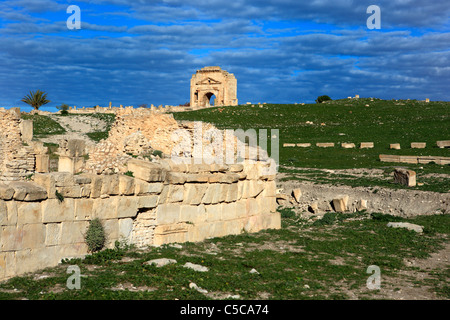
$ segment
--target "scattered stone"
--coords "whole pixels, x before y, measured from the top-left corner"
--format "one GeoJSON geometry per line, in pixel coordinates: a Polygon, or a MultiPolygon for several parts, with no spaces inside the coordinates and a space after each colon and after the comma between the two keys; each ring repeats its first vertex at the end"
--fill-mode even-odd
{"type": "Polygon", "coordinates": [[[182,245],[178,244],[169,244],[169,248],[170,247],[178,249],[182,249],[183,248],[182,245]]]}
{"type": "Polygon", "coordinates": [[[443,148],[448,147],[446,148],[450,147],[450,140],[445,140],[443,141],[437,141],[436,143],[439,148],[443,148]]]}
{"type": "Polygon", "coordinates": [[[292,191],[292,194],[297,203],[301,202],[300,201],[301,195],[302,197],[302,193],[301,189],[297,188],[292,191]]]}
{"type": "Polygon", "coordinates": [[[353,143],[341,143],[341,147],[344,148],[355,148],[355,144],[353,143]]]}
{"type": "Polygon", "coordinates": [[[411,187],[416,186],[416,172],[411,170],[401,169],[396,169],[394,172],[394,182],[397,183],[407,186],[411,187]]]}
{"type": "Polygon", "coordinates": [[[395,144],[390,144],[390,149],[398,149],[396,150],[401,149],[400,144],[398,143],[393,143],[395,144]]]}
{"type": "Polygon", "coordinates": [[[294,143],[285,143],[284,142],[283,147],[294,147],[297,145],[294,143]]]}
{"type": "Polygon", "coordinates": [[[194,263],[187,262],[183,267],[191,269],[195,271],[201,272],[205,272],[209,271],[209,268],[196,264],[192,264],[194,263]]]}
{"type": "Polygon", "coordinates": [[[177,263],[177,261],[173,259],[163,258],[159,258],[161,259],[155,259],[148,261],[143,264],[148,265],[154,265],[157,267],[162,267],[170,264],[177,263]]]}
{"type": "Polygon", "coordinates": [[[312,202],[308,208],[308,211],[312,213],[316,214],[320,212],[318,205],[318,203],[317,202],[313,202],[313,204],[312,202]]]}
{"type": "Polygon", "coordinates": [[[189,285],[189,288],[193,289],[203,294],[207,294],[208,292],[207,290],[199,287],[194,283],[191,282],[189,285]]]}
{"type": "Polygon", "coordinates": [[[367,200],[364,199],[360,199],[357,205],[356,210],[359,211],[367,210],[368,209],[367,204],[367,200]]]}
{"type": "Polygon", "coordinates": [[[347,196],[343,196],[333,199],[332,203],[336,212],[340,212],[341,213],[347,211],[347,206],[349,198],[348,194],[347,196]]]}
{"type": "Polygon", "coordinates": [[[260,274],[256,269],[252,268],[249,272],[249,273],[254,274],[260,274]]]}
{"type": "Polygon", "coordinates": [[[311,143],[297,143],[297,145],[296,143],[297,147],[310,147],[311,145],[311,143]]]}
{"type": "Polygon", "coordinates": [[[406,228],[406,229],[414,231],[418,233],[422,233],[423,231],[423,227],[419,225],[414,224],[405,222],[390,222],[386,225],[389,227],[398,228],[406,228]]]}
{"type": "Polygon", "coordinates": [[[421,149],[426,147],[426,143],[418,142],[412,142],[411,144],[411,148],[416,148],[421,149]]]}
{"type": "Polygon", "coordinates": [[[316,143],[316,146],[319,147],[334,147],[335,145],[335,144],[331,142],[329,143],[316,143]]]}
{"type": "Polygon", "coordinates": [[[372,148],[374,147],[374,143],[372,142],[361,142],[360,147],[360,149],[367,148],[372,148]]]}

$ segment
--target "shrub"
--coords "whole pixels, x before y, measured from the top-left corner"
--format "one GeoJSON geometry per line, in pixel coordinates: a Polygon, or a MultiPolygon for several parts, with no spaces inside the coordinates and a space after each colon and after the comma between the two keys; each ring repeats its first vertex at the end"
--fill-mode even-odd
{"type": "Polygon", "coordinates": [[[57,107],[57,109],[61,111],[61,115],[65,116],[69,115],[69,106],[66,104],[62,104],[62,105],[57,107]]]}
{"type": "Polygon", "coordinates": [[[90,252],[94,252],[99,251],[104,247],[106,240],[105,232],[103,226],[101,222],[98,218],[96,218],[90,221],[88,229],[85,236],[85,240],[87,245],[90,252]]]}
{"type": "Polygon", "coordinates": [[[321,103],[325,101],[329,101],[332,100],[329,96],[325,95],[321,95],[323,96],[319,96],[316,100],[315,99],[316,103],[321,103]]]}

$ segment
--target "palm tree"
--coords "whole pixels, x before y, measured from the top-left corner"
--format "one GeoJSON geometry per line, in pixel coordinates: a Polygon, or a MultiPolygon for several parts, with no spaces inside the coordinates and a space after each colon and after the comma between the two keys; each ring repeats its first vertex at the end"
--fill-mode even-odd
{"type": "Polygon", "coordinates": [[[22,101],[28,104],[34,108],[36,110],[38,110],[40,106],[44,105],[52,101],[46,99],[47,97],[47,93],[45,93],[39,90],[36,90],[36,92],[31,92],[27,95],[20,101],[22,101]]]}

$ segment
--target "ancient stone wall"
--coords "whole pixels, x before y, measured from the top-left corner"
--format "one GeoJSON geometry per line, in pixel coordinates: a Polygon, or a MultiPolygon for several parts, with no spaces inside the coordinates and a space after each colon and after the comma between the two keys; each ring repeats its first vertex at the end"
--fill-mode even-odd
{"type": "Polygon", "coordinates": [[[84,173],[78,175],[62,172],[35,174],[32,181],[15,181],[0,183],[0,280],[56,265],[64,258],[81,257],[89,253],[84,238],[90,220],[97,218],[101,220],[107,235],[107,246],[111,248],[116,240],[132,243],[140,247],[176,242],[199,241],[209,237],[215,237],[244,232],[254,232],[270,228],[280,228],[280,215],[276,210],[276,194],[275,175],[268,175],[263,169],[270,165],[270,161],[258,161],[247,159],[239,164],[222,165],[212,164],[178,164],[170,160],[162,160],[158,163],[134,159],[128,161],[128,170],[135,176],[119,175],[100,175],[84,173]]]}

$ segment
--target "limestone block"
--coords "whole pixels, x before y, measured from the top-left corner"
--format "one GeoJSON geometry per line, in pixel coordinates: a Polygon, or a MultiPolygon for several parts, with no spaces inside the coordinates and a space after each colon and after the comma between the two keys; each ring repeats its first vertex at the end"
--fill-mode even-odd
{"type": "Polygon", "coordinates": [[[437,141],[436,143],[439,148],[441,148],[450,147],[450,140],[444,140],[442,141],[437,141]]]}
{"type": "Polygon", "coordinates": [[[398,143],[393,143],[395,144],[390,144],[390,147],[388,148],[393,149],[401,149],[400,144],[398,143]]]}
{"type": "Polygon", "coordinates": [[[204,196],[202,200],[202,203],[207,204],[215,204],[219,202],[220,193],[221,189],[221,185],[219,184],[209,184],[204,196]]]}
{"type": "Polygon", "coordinates": [[[74,219],[77,220],[92,220],[92,213],[94,200],[92,199],[77,199],[74,203],[74,219]]]}
{"type": "Polygon", "coordinates": [[[211,175],[210,173],[188,173],[190,174],[186,174],[186,182],[193,182],[202,183],[206,183],[208,182],[211,175]]]}
{"type": "Polygon", "coordinates": [[[360,149],[368,148],[372,148],[374,147],[374,143],[372,142],[361,142],[360,145],[360,149]]]}
{"type": "Polygon", "coordinates": [[[242,198],[246,199],[247,198],[254,198],[258,196],[263,190],[265,184],[261,181],[255,180],[245,180],[244,183],[242,193],[242,198]]]}
{"type": "Polygon", "coordinates": [[[293,189],[292,194],[296,202],[299,203],[300,201],[301,195],[302,197],[302,193],[301,189],[297,188],[295,189],[293,189]]]}
{"type": "Polygon", "coordinates": [[[35,156],[35,171],[41,173],[48,173],[49,171],[49,155],[45,154],[40,154],[35,156]]]}
{"type": "Polygon", "coordinates": [[[65,198],[80,198],[82,195],[82,191],[80,185],[74,184],[75,185],[64,187],[56,187],[57,191],[65,198]]]}
{"type": "Polygon", "coordinates": [[[162,192],[163,188],[163,183],[159,182],[149,183],[145,181],[139,179],[135,179],[135,195],[139,195],[154,194],[158,194],[162,192]]]}
{"type": "Polygon", "coordinates": [[[167,172],[166,175],[165,179],[165,183],[172,184],[183,184],[185,183],[187,179],[186,174],[178,172],[167,172]]]}
{"type": "Polygon", "coordinates": [[[41,203],[37,202],[20,202],[17,206],[18,213],[17,222],[19,225],[26,224],[33,224],[40,223],[42,219],[41,207],[41,203]]]}
{"type": "Polygon", "coordinates": [[[137,207],[139,208],[137,209],[148,209],[156,207],[158,203],[159,196],[157,195],[152,195],[148,196],[140,196],[136,198],[138,203],[137,207]]]}
{"type": "Polygon", "coordinates": [[[344,148],[355,148],[355,144],[353,143],[341,143],[341,147],[344,148]]]}
{"type": "Polygon", "coordinates": [[[14,276],[16,276],[16,265],[15,252],[0,252],[0,281],[2,281],[14,276]]]}
{"type": "Polygon", "coordinates": [[[119,220],[117,219],[107,219],[109,220],[104,220],[103,219],[102,224],[104,228],[106,237],[105,247],[109,248],[113,248],[114,246],[115,241],[119,240],[119,220]]]}
{"type": "Polygon", "coordinates": [[[71,173],[71,174],[75,173],[75,167],[74,160],[72,157],[60,155],[58,161],[58,172],[60,172],[71,173]]]}
{"type": "Polygon", "coordinates": [[[222,206],[222,220],[230,220],[238,218],[245,217],[246,212],[237,212],[237,203],[235,202],[231,202],[233,203],[223,203],[219,205],[222,206]]]}
{"type": "Polygon", "coordinates": [[[400,162],[400,156],[396,155],[384,155],[380,154],[379,157],[380,161],[385,162],[400,162]]]}
{"type": "Polygon", "coordinates": [[[128,170],[133,172],[134,177],[149,182],[160,182],[165,180],[166,172],[161,166],[161,165],[147,161],[141,160],[133,159],[128,161],[128,170]]]}
{"type": "Polygon", "coordinates": [[[0,225],[8,225],[8,214],[6,202],[2,200],[0,200],[0,225]]]}
{"type": "Polygon", "coordinates": [[[394,183],[398,183],[409,187],[416,186],[416,173],[415,171],[403,169],[399,168],[394,171],[394,183]]]}
{"type": "Polygon", "coordinates": [[[260,214],[261,210],[260,205],[260,201],[257,201],[259,200],[252,198],[248,198],[250,199],[246,199],[246,212],[248,216],[256,215],[260,214]]]}
{"type": "Polygon", "coordinates": [[[81,197],[90,197],[91,193],[91,185],[89,184],[85,184],[87,185],[81,185],[81,197]]]}
{"type": "MultiPolygon", "coordinates": [[[[149,205],[151,204],[149,203],[145,203],[146,199],[142,200],[141,207],[139,205],[140,198],[146,198],[144,197],[118,197],[116,201],[117,205],[117,217],[120,218],[135,218],[138,212],[138,208],[143,208],[149,205]]],[[[157,200],[157,196],[150,196],[152,197],[156,197],[156,202],[157,200]]]]}
{"type": "Polygon", "coordinates": [[[222,214],[223,206],[220,204],[215,204],[213,205],[207,205],[205,206],[206,212],[206,222],[211,222],[218,221],[222,220],[222,214]]]}
{"type": "Polygon", "coordinates": [[[194,224],[195,224],[207,221],[207,216],[205,206],[203,205],[194,206],[190,205],[181,205],[180,212],[180,221],[183,222],[190,222],[194,224]]]}
{"type": "Polygon", "coordinates": [[[335,144],[333,143],[316,143],[316,146],[319,147],[334,147],[335,144]]]}
{"type": "Polygon", "coordinates": [[[180,210],[181,206],[179,204],[175,203],[170,203],[166,204],[162,204],[158,205],[156,212],[156,222],[158,225],[167,224],[171,224],[176,223],[180,221],[180,210]]]}
{"type": "Polygon", "coordinates": [[[91,184],[92,180],[92,176],[87,174],[80,174],[78,175],[74,175],[73,177],[75,185],[76,184],[91,184]]]}
{"type": "Polygon", "coordinates": [[[294,147],[297,145],[294,143],[283,143],[283,147],[294,147]]]}
{"type": "Polygon", "coordinates": [[[387,227],[398,228],[405,228],[409,230],[414,231],[418,233],[422,233],[423,231],[423,227],[419,225],[405,222],[389,222],[387,225],[387,227]]]}
{"type": "Polygon", "coordinates": [[[88,176],[91,178],[91,182],[90,186],[91,190],[90,195],[91,198],[99,198],[102,194],[103,176],[92,174],[88,176]]]}
{"type": "Polygon", "coordinates": [[[113,175],[104,175],[102,181],[101,195],[118,195],[119,193],[119,176],[115,174],[113,175]]]}
{"type": "Polygon", "coordinates": [[[176,242],[180,243],[188,241],[188,231],[192,228],[192,224],[182,223],[175,223],[177,224],[163,225],[159,225],[155,228],[153,242],[154,245],[159,245],[169,243],[174,243],[176,242]]]}
{"type": "Polygon", "coordinates": [[[16,252],[16,266],[15,271],[17,275],[20,275],[42,269],[42,266],[51,267],[56,266],[61,259],[60,250],[59,246],[54,246],[50,247],[46,247],[31,249],[26,249],[16,252]]]}
{"type": "MultiPolygon", "coordinates": [[[[70,186],[74,185],[74,175],[68,172],[52,172],[50,174],[55,182],[55,186],[58,187],[63,187],[70,186]]],[[[44,176],[46,175],[42,175],[40,176],[44,176]]]]}
{"type": "Polygon", "coordinates": [[[61,202],[57,199],[48,199],[41,203],[42,221],[44,223],[60,222],[65,221],[70,221],[74,220],[75,216],[75,199],[68,198],[61,202]]]}
{"type": "Polygon", "coordinates": [[[33,136],[33,120],[24,120],[22,119],[19,125],[21,136],[22,141],[26,142],[30,142],[32,140],[33,136]]]}
{"type": "Polygon", "coordinates": [[[30,249],[41,248],[45,246],[45,225],[40,223],[37,223],[33,224],[27,224],[23,226],[23,232],[22,249],[30,249]]]}
{"type": "Polygon", "coordinates": [[[7,212],[7,225],[16,225],[17,223],[18,215],[17,202],[15,201],[6,201],[5,204],[6,204],[7,212]]]}
{"type": "Polygon", "coordinates": [[[116,198],[107,198],[103,199],[97,199],[94,201],[93,208],[93,218],[98,218],[102,220],[108,219],[112,219],[117,218],[118,213],[117,212],[117,202],[116,198]]]}
{"type": "Polygon", "coordinates": [[[14,192],[15,192],[13,188],[12,188],[8,185],[1,183],[0,184],[0,199],[5,200],[10,200],[13,198],[14,192]]]}
{"type": "Polygon", "coordinates": [[[296,146],[299,147],[304,147],[302,148],[307,147],[311,147],[311,143],[297,143],[296,146]]]}
{"type": "Polygon", "coordinates": [[[418,162],[418,157],[416,156],[399,156],[399,161],[403,163],[408,163],[417,164],[418,162]]]}
{"type": "Polygon", "coordinates": [[[16,251],[22,249],[23,233],[23,225],[15,226],[17,225],[12,225],[6,226],[1,227],[0,240],[0,245],[1,251],[16,251]]]}
{"type": "Polygon", "coordinates": [[[332,201],[335,211],[338,212],[342,212],[340,213],[347,211],[347,207],[349,198],[348,194],[344,196],[337,197],[332,201]]]}
{"type": "Polygon", "coordinates": [[[221,203],[226,201],[229,190],[231,185],[229,184],[220,184],[220,186],[219,193],[215,195],[218,197],[216,198],[214,198],[213,202],[215,203],[217,198],[217,202],[217,203],[221,203]]]}
{"type": "Polygon", "coordinates": [[[205,193],[208,187],[208,185],[207,184],[195,183],[186,183],[184,186],[184,194],[183,203],[189,204],[192,205],[196,205],[200,204],[205,193]]]}
{"type": "Polygon", "coordinates": [[[126,218],[122,219],[119,219],[119,240],[124,240],[128,243],[131,243],[131,238],[133,226],[133,219],[131,218],[126,218]]]}
{"type": "Polygon", "coordinates": [[[14,181],[9,183],[9,186],[14,189],[14,193],[13,197],[15,200],[26,201],[34,201],[43,200],[47,199],[47,191],[41,186],[33,182],[14,181]]]}
{"type": "Polygon", "coordinates": [[[53,246],[58,245],[61,243],[62,231],[62,223],[47,223],[49,224],[45,224],[45,245],[48,246],[53,246]]]}
{"type": "Polygon", "coordinates": [[[234,183],[239,181],[240,174],[230,173],[225,173],[227,174],[221,173],[215,173],[211,175],[210,176],[208,182],[211,183],[225,183],[229,184],[234,183]]]}
{"type": "Polygon", "coordinates": [[[239,163],[235,163],[237,164],[230,164],[229,167],[229,171],[232,172],[242,172],[244,168],[243,164],[239,163]]]}
{"type": "Polygon", "coordinates": [[[368,201],[364,199],[360,199],[357,205],[357,208],[356,206],[357,211],[361,211],[366,210],[368,209],[367,202],[368,201]]]}
{"type": "Polygon", "coordinates": [[[233,183],[229,185],[225,200],[225,202],[233,202],[238,200],[238,183],[233,183]]]}
{"type": "Polygon", "coordinates": [[[411,144],[411,148],[416,148],[420,149],[422,148],[426,148],[426,143],[424,142],[412,142],[411,144]]]}
{"type": "MultiPolygon", "coordinates": [[[[184,186],[182,185],[169,185],[168,188],[165,188],[163,189],[167,190],[167,195],[166,202],[172,203],[175,202],[179,202],[183,201],[184,195],[184,186]]],[[[161,194],[162,197],[165,195],[161,194]]]]}
{"type": "Polygon", "coordinates": [[[61,223],[61,244],[70,244],[81,243],[85,242],[84,236],[85,236],[87,229],[89,225],[88,221],[65,221],[61,223]]]}

